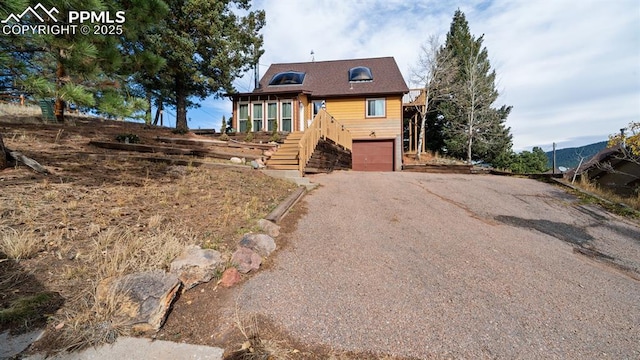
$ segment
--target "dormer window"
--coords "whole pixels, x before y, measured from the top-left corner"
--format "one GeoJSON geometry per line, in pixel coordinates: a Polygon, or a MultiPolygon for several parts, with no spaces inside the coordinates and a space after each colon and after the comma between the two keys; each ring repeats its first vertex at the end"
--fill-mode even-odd
{"type": "Polygon", "coordinates": [[[303,83],[305,76],[305,72],[288,71],[286,72],[281,72],[273,76],[268,85],[300,85],[303,83]]]}
{"type": "Polygon", "coordinates": [[[362,66],[358,66],[360,67],[355,67],[350,69],[349,72],[349,81],[351,82],[355,82],[372,81],[373,77],[370,68],[362,66]]]}

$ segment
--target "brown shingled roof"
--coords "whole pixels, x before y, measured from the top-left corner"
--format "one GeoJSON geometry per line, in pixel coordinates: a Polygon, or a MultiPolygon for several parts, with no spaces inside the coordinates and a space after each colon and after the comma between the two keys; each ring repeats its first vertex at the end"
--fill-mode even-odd
{"type": "Polygon", "coordinates": [[[294,63],[272,64],[262,78],[258,89],[254,90],[251,94],[270,94],[300,92],[308,93],[313,97],[324,97],[358,95],[367,95],[405,93],[409,90],[393,57],[374,58],[294,63]],[[269,82],[275,74],[288,71],[299,71],[307,73],[302,85],[291,85],[269,86],[269,82]],[[364,66],[370,68],[373,76],[373,81],[367,82],[349,82],[348,73],[350,69],[359,66],[364,66]]]}

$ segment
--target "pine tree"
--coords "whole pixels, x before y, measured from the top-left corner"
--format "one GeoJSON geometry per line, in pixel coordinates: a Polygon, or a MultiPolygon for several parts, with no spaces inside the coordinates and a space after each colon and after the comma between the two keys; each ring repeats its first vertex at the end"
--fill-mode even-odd
{"type": "MultiPolygon", "coordinates": [[[[131,117],[138,111],[147,107],[144,100],[136,97],[128,83],[132,74],[156,64],[148,52],[140,48],[140,37],[147,33],[150,26],[158,21],[169,10],[161,0],[142,1],[98,0],[44,0],[40,2],[47,8],[57,8],[57,21],[63,24],[69,22],[66,17],[70,10],[105,11],[125,11],[127,19],[120,35],[88,34],[75,33],[58,35],[44,34],[21,34],[16,42],[7,47],[9,55],[0,60],[13,66],[10,76],[15,85],[39,99],[55,99],[54,111],[58,121],[64,121],[64,110],[67,102],[95,109],[99,112],[111,117],[131,117]]],[[[24,18],[20,22],[33,22],[34,19],[24,18]]],[[[12,5],[12,9],[19,8],[23,11],[24,7],[12,5]]]]}
{"type": "Polygon", "coordinates": [[[251,11],[250,0],[166,0],[171,10],[160,30],[155,36],[154,50],[166,61],[166,66],[155,80],[156,90],[164,101],[176,106],[176,129],[183,131],[187,130],[187,108],[197,105],[190,99],[197,98],[203,99],[211,95],[217,96],[224,92],[233,92],[232,82],[258,60],[262,52],[261,48],[263,41],[258,33],[264,25],[265,17],[264,11],[251,11]]]}
{"type": "Polygon", "coordinates": [[[499,95],[495,87],[496,71],[491,69],[487,50],[483,45],[483,36],[476,38],[471,35],[464,13],[458,9],[454,15],[449,32],[446,37],[445,47],[451,54],[458,71],[454,79],[450,100],[440,102],[438,107],[439,113],[444,117],[443,132],[445,146],[449,155],[457,157],[464,157],[470,164],[472,160],[484,160],[488,161],[511,148],[511,136],[504,123],[512,107],[506,106],[496,109],[491,107],[499,95]]]}

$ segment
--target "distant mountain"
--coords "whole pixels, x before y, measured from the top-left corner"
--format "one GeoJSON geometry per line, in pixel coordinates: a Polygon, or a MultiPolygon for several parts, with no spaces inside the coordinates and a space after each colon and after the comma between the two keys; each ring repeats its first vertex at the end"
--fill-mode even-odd
{"type": "MultiPolygon", "coordinates": [[[[559,167],[573,168],[577,167],[582,156],[585,162],[607,146],[607,141],[600,142],[578,147],[559,149],[556,150],[556,166],[559,167]]],[[[548,158],[548,165],[550,169],[552,166],[553,152],[549,150],[546,154],[548,158]]]]}

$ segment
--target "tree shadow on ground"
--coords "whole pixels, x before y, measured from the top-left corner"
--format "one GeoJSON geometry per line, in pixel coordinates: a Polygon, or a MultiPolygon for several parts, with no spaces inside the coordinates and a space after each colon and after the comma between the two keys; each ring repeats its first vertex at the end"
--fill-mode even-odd
{"type": "Polygon", "coordinates": [[[19,262],[8,258],[4,253],[0,252],[0,333],[9,330],[11,334],[20,334],[37,328],[41,328],[45,326],[49,315],[53,314],[64,304],[64,300],[60,294],[56,292],[48,291],[42,283],[38,281],[34,275],[23,268],[19,262]]]}
{"type": "Polygon", "coordinates": [[[585,229],[569,224],[542,219],[528,219],[511,216],[498,215],[494,219],[508,225],[535,230],[566,242],[577,245],[582,245],[594,240],[594,239],[585,229]]]}

